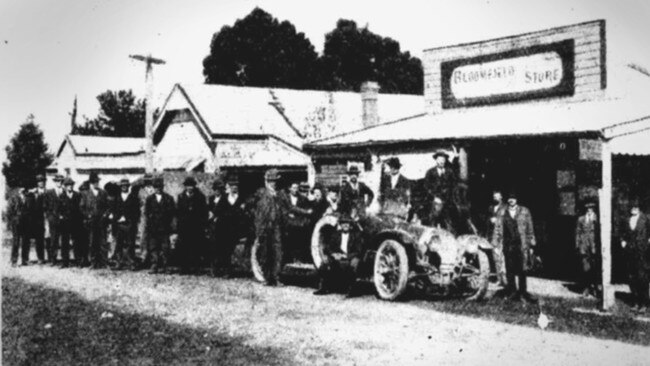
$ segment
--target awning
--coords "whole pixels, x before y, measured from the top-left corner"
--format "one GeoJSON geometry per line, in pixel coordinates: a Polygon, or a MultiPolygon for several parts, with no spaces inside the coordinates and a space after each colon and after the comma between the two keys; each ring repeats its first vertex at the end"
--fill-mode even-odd
{"type": "Polygon", "coordinates": [[[623,155],[627,155],[650,156],[650,128],[638,132],[621,136],[611,139],[610,147],[613,154],[623,155]]]}
{"type": "Polygon", "coordinates": [[[256,140],[251,139],[243,140],[234,139],[230,140],[226,139],[218,140],[216,149],[217,163],[220,167],[261,167],[274,166],[278,167],[287,166],[307,166],[310,162],[310,157],[279,139],[270,136],[269,138],[256,140]]]}

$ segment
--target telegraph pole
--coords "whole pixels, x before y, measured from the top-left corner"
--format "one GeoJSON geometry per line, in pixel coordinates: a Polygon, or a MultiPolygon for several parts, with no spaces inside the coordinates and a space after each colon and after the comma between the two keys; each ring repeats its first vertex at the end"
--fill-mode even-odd
{"type": "Polygon", "coordinates": [[[144,62],[146,66],[145,81],[146,92],[145,99],[145,136],[146,140],[145,161],[145,173],[153,173],[153,108],[152,104],[153,92],[153,81],[152,64],[165,64],[165,60],[154,58],[149,54],[145,56],[141,55],[130,55],[129,57],[136,60],[144,62]]]}

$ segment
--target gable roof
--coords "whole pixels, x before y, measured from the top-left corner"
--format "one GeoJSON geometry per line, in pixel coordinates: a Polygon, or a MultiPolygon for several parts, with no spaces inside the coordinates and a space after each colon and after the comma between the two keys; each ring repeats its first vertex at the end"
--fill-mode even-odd
{"type": "MultiPolygon", "coordinates": [[[[231,135],[258,135],[275,136],[295,146],[301,146],[304,142],[362,128],[362,107],[361,94],[353,92],[336,92],[219,85],[201,85],[176,84],[169,95],[159,118],[153,128],[158,129],[161,125],[166,111],[176,109],[179,105],[168,105],[170,99],[180,96],[185,98],[193,113],[199,119],[205,134],[214,138],[231,135]]],[[[378,110],[380,123],[423,113],[424,109],[424,97],[419,95],[378,94],[378,110]]]]}
{"type": "Polygon", "coordinates": [[[56,155],[59,156],[66,144],[69,144],[75,155],[91,155],[108,156],[131,155],[145,154],[145,138],[123,137],[86,136],[84,135],[66,135],[56,155]]]}

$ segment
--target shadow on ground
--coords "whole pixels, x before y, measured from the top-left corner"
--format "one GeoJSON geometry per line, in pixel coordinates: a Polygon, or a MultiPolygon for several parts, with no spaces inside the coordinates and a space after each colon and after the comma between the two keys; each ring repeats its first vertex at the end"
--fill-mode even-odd
{"type": "Polygon", "coordinates": [[[2,281],[2,334],[3,364],[12,365],[46,364],[51,365],[96,365],[113,364],[126,365],[215,364],[242,365],[288,365],[294,363],[285,350],[268,347],[252,347],[244,343],[245,339],[230,336],[216,330],[189,328],[170,323],[160,318],[116,311],[96,302],[86,301],[74,293],[55,290],[26,283],[18,279],[5,277],[2,281]]]}

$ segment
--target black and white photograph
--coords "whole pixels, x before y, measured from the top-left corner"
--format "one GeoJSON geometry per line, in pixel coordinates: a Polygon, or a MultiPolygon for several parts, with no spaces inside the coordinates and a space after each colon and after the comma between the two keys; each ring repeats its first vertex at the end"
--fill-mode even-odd
{"type": "Polygon", "coordinates": [[[0,197],[1,365],[609,365],[650,365],[650,2],[643,0],[410,0],[398,1],[186,0],[0,0],[0,197]]]}

